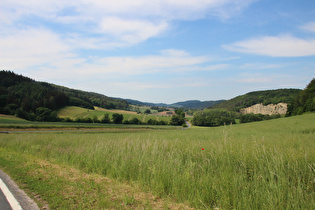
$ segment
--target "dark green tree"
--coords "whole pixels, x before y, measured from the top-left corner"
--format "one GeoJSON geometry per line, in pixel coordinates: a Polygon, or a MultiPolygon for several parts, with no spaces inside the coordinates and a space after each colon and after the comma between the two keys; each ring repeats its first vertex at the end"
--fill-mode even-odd
{"type": "Polygon", "coordinates": [[[57,119],[57,113],[53,111],[50,109],[44,107],[40,107],[36,109],[36,120],[39,121],[56,121],[57,119]]]}
{"type": "Polygon", "coordinates": [[[110,118],[108,113],[105,113],[102,119],[101,118],[101,123],[110,123],[110,118]]]}
{"type": "Polygon", "coordinates": [[[133,117],[135,118],[133,118],[129,121],[131,125],[132,124],[137,124],[135,125],[141,124],[141,121],[137,118],[133,117]]]}
{"type": "Polygon", "coordinates": [[[183,112],[180,112],[180,115],[176,114],[172,115],[170,122],[171,125],[180,125],[180,126],[184,124],[185,124],[185,117],[182,116],[185,116],[181,113],[183,112]]]}
{"type": "Polygon", "coordinates": [[[144,114],[151,114],[151,110],[150,109],[146,109],[144,112],[144,114]]]}
{"type": "Polygon", "coordinates": [[[235,124],[235,113],[224,109],[207,109],[196,113],[192,121],[194,125],[201,126],[207,126],[211,127],[223,125],[228,124],[235,124]]]}
{"type": "Polygon", "coordinates": [[[123,115],[122,114],[114,113],[112,116],[113,123],[116,124],[122,124],[123,120],[123,115]]]}

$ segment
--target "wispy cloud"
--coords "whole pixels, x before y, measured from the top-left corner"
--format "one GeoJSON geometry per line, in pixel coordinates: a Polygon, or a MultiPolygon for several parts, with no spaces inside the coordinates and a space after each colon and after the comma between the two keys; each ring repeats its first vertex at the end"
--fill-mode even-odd
{"type": "Polygon", "coordinates": [[[24,30],[16,30],[11,34],[6,34],[1,36],[0,41],[0,58],[1,56],[0,67],[3,69],[22,69],[27,68],[33,66],[39,66],[45,64],[50,64],[57,63],[61,60],[72,58],[74,56],[70,53],[71,47],[62,41],[60,37],[56,34],[48,30],[44,29],[26,29],[24,30]]]}
{"type": "Polygon", "coordinates": [[[165,22],[160,22],[156,23],[152,21],[138,20],[130,20],[114,17],[105,17],[101,22],[101,29],[104,34],[108,34],[112,40],[116,40],[129,45],[136,44],[143,41],[147,40],[149,38],[156,36],[160,34],[168,28],[168,24],[165,22]]]}
{"type": "Polygon", "coordinates": [[[252,70],[260,69],[258,70],[263,69],[277,69],[285,67],[289,65],[289,64],[273,63],[246,63],[239,67],[242,69],[254,69],[252,70]]]}
{"type": "Polygon", "coordinates": [[[232,79],[233,78],[230,78],[231,82],[235,82],[241,84],[245,87],[250,87],[252,86],[262,90],[280,88],[295,88],[301,86],[299,85],[305,81],[301,82],[301,77],[298,77],[282,73],[277,73],[273,74],[267,73],[241,73],[236,77],[232,79]]]}
{"type": "Polygon", "coordinates": [[[44,26],[38,21],[35,22],[31,21],[34,17],[46,23],[52,23],[64,26],[62,33],[66,34],[70,31],[81,35],[71,36],[65,38],[71,38],[72,43],[89,43],[77,45],[77,47],[88,48],[94,49],[98,47],[101,49],[108,48],[124,47],[140,43],[150,38],[155,37],[166,31],[170,27],[172,20],[193,20],[210,16],[226,19],[232,17],[248,6],[254,0],[170,0],[159,0],[155,1],[137,0],[130,1],[128,0],[104,1],[94,0],[69,0],[65,1],[57,0],[47,0],[43,1],[37,0],[28,1],[10,0],[2,0],[0,3],[0,27],[5,30],[8,25],[12,25],[21,21],[28,24],[28,28],[36,28],[44,26]]]}
{"type": "Polygon", "coordinates": [[[209,84],[203,81],[187,81],[183,82],[182,80],[171,81],[164,81],[148,82],[142,81],[122,82],[109,82],[107,85],[112,87],[131,90],[136,91],[140,90],[153,89],[164,89],[183,88],[191,87],[189,88],[196,87],[204,87],[209,86],[209,84]]]}
{"type": "Polygon", "coordinates": [[[78,54],[76,54],[74,48],[69,42],[69,40],[63,39],[57,34],[45,29],[27,29],[17,31],[14,36],[9,35],[3,36],[0,40],[0,55],[1,59],[0,64],[1,69],[16,69],[29,72],[40,71],[40,73],[33,74],[42,79],[55,78],[71,79],[75,78],[86,78],[86,75],[93,75],[97,74],[106,75],[106,77],[125,77],[135,75],[144,75],[161,73],[166,74],[170,73],[208,71],[212,71],[225,68],[227,64],[213,64],[213,58],[209,56],[194,56],[183,50],[173,49],[169,49],[161,50],[159,55],[131,56],[119,56],[87,57],[83,58],[78,54]]]}
{"type": "Polygon", "coordinates": [[[302,29],[306,31],[313,32],[315,33],[315,20],[314,22],[310,22],[305,24],[300,27],[302,29]]]}
{"type": "Polygon", "coordinates": [[[315,55],[315,39],[303,39],[299,38],[289,35],[281,35],[279,36],[267,36],[240,41],[229,45],[224,45],[223,48],[232,51],[246,53],[263,55],[275,57],[293,57],[310,56],[315,55]]]}

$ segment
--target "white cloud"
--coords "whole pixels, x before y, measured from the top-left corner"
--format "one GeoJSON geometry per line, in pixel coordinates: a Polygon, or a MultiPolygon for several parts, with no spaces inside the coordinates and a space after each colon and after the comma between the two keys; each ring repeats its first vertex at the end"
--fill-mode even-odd
{"type": "Polygon", "coordinates": [[[202,70],[204,65],[211,61],[211,58],[204,56],[190,56],[187,52],[178,50],[171,50],[174,55],[168,54],[163,54],[155,56],[141,56],[135,57],[131,56],[119,57],[112,57],[94,58],[92,64],[87,63],[83,64],[84,68],[83,67],[82,72],[87,72],[83,69],[89,69],[89,73],[115,73],[126,75],[130,75],[149,74],[161,72],[187,71],[187,67],[191,70],[202,70]]]}
{"type": "Polygon", "coordinates": [[[128,20],[115,17],[107,17],[102,19],[101,25],[101,29],[103,33],[108,34],[113,36],[113,39],[118,39],[125,43],[130,44],[135,44],[146,40],[159,34],[167,29],[168,25],[166,22],[154,23],[149,21],[137,20],[128,20]]]}
{"type": "Polygon", "coordinates": [[[315,20],[314,22],[310,22],[301,26],[301,30],[302,29],[306,31],[315,32],[315,20]]]}
{"type": "Polygon", "coordinates": [[[74,43],[83,42],[87,42],[91,44],[81,44],[77,46],[89,48],[118,47],[125,47],[145,41],[150,38],[155,37],[166,31],[170,26],[172,20],[193,20],[210,16],[215,16],[224,19],[229,18],[238,13],[248,6],[253,0],[156,0],[152,1],[142,0],[120,0],[110,1],[88,0],[44,0],[2,0],[0,3],[0,26],[3,30],[8,25],[14,24],[20,21],[25,21],[29,23],[28,27],[34,27],[35,24],[41,24],[40,21],[50,22],[64,25],[63,30],[67,31],[74,30],[78,33],[85,32],[81,35],[79,40],[73,40],[74,43]],[[27,18],[39,20],[34,23],[27,18]],[[91,43],[91,35],[93,35],[93,43],[91,43]]]}
{"type": "Polygon", "coordinates": [[[282,35],[278,36],[268,36],[257,38],[241,41],[229,45],[225,45],[222,47],[228,50],[245,53],[265,55],[275,57],[293,57],[310,56],[315,55],[315,39],[302,39],[294,37],[290,35],[282,35]]]}
{"type": "MultiPolygon", "coordinates": [[[[241,84],[245,87],[248,88],[253,86],[249,89],[255,90],[280,89],[278,88],[295,88],[299,86],[298,83],[300,83],[303,76],[301,77],[280,73],[276,73],[272,74],[268,73],[242,73],[236,77],[228,79],[233,83],[237,82],[235,83],[241,84]]],[[[248,89],[247,92],[251,91],[248,89]]]]}
{"type": "Polygon", "coordinates": [[[90,75],[93,77],[97,74],[112,78],[148,74],[162,74],[186,72],[207,71],[211,71],[225,68],[226,64],[211,64],[213,58],[206,56],[194,56],[183,50],[173,49],[169,49],[161,50],[159,55],[133,56],[115,56],[81,58],[76,52],[78,45],[91,48],[95,47],[99,44],[97,39],[90,38],[86,40],[79,35],[73,34],[64,37],[49,30],[41,28],[40,29],[28,28],[30,29],[12,30],[8,33],[4,32],[0,34],[0,69],[7,69],[21,72],[22,73],[26,72],[33,77],[40,80],[57,79],[69,80],[78,79],[83,79],[90,75]]]}
{"type": "Polygon", "coordinates": [[[170,49],[162,50],[160,55],[134,56],[125,56],[117,57],[113,56],[82,58],[76,54],[69,40],[63,39],[57,34],[45,29],[28,29],[14,31],[14,35],[8,34],[0,34],[0,69],[6,69],[25,72],[34,75],[35,79],[39,79],[43,80],[48,79],[61,78],[70,80],[75,78],[82,79],[89,75],[93,77],[97,74],[112,78],[121,77],[126,77],[136,75],[163,73],[163,74],[172,73],[200,71],[209,71],[224,68],[223,64],[210,65],[212,58],[208,56],[193,56],[184,50],[170,49]]]}
{"type": "Polygon", "coordinates": [[[17,30],[10,34],[1,34],[0,39],[0,67],[3,69],[13,69],[26,68],[32,66],[37,66],[45,64],[52,64],[61,59],[65,59],[73,56],[68,52],[71,48],[61,40],[59,36],[47,30],[43,29],[26,29],[24,30],[17,30]]]}
{"type": "Polygon", "coordinates": [[[179,57],[189,56],[189,55],[186,51],[173,49],[164,49],[166,50],[162,50],[160,51],[162,55],[166,56],[179,57]]]}

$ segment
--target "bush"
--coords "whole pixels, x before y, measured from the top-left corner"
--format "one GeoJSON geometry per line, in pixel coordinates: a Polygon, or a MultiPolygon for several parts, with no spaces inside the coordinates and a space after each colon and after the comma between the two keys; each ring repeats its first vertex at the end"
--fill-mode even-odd
{"type": "Polygon", "coordinates": [[[151,114],[151,110],[150,109],[146,109],[144,112],[144,114],[151,114]]]}
{"type": "Polygon", "coordinates": [[[207,126],[211,127],[223,125],[228,124],[235,124],[235,113],[224,109],[210,109],[202,111],[196,113],[192,121],[194,125],[201,126],[207,126]]]}
{"type": "Polygon", "coordinates": [[[268,120],[272,119],[281,118],[281,115],[279,114],[273,115],[269,115],[255,114],[252,113],[248,114],[244,114],[240,116],[240,123],[245,123],[259,121],[268,120]]]}
{"type": "Polygon", "coordinates": [[[123,120],[123,118],[124,118],[122,114],[115,113],[112,115],[113,123],[116,124],[122,124],[123,120]]]}
{"type": "Polygon", "coordinates": [[[137,124],[135,125],[140,124],[141,124],[141,122],[137,117],[136,119],[135,117],[131,119],[130,122],[132,124],[137,124]]]}
{"type": "Polygon", "coordinates": [[[73,120],[68,117],[66,118],[65,119],[64,117],[63,122],[73,122],[73,120]]]}

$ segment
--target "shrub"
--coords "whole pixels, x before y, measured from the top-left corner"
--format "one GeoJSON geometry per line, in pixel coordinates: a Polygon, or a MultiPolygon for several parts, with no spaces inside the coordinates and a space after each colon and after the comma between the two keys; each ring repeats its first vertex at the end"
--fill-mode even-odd
{"type": "Polygon", "coordinates": [[[211,110],[207,110],[201,111],[196,113],[192,121],[194,125],[201,126],[207,126],[211,127],[223,125],[228,124],[235,124],[235,113],[224,109],[209,109],[211,110]]]}

